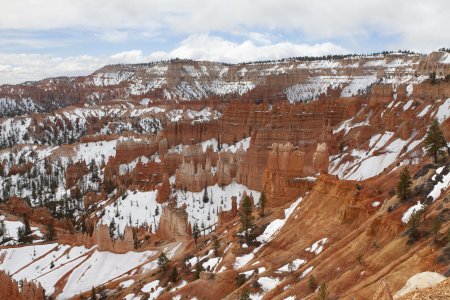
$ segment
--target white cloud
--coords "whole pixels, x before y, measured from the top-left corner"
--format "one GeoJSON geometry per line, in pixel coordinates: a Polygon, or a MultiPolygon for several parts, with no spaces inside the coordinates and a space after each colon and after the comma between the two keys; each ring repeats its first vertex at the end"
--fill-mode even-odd
{"type": "Polygon", "coordinates": [[[349,52],[342,47],[329,43],[311,45],[286,42],[271,44],[258,45],[249,40],[239,43],[230,42],[220,37],[203,34],[191,35],[181,42],[178,47],[168,52],[158,51],[145,56],[141,50],[132,50],[118,53],[108,56],[102,56],[96,57],[87,55],[64,57],[36,54],[22,54],[0,53],[0,83],[18,83],[31,80],[39,80],[48,77],[59,76],[87,75],[106,64],[127,63],[135,63],[169,59],[174,58],[187,58],[199,60],[207,60],[233,63],[237,62],[274,59],[298,56],[319,56],[334,53],[344,53],[349,52]]]}
{"type": "Polygon", "coordinates": [[[179,46],[171,51],[167,52],[157,52],[148,56],[149,60],[159,60],[173,58],[190,58],[200,60],[205,60],[236,63],[240,62],[273,59],[278,59],[297,56],[320,56],[328,54],[338,54],[349,53],[346,49],[331,43],[324,43],[312,45],[304,44],[296,44],[289,42],[284,42],[273,44],[256,45],[253,41],[248,40],[241,43],[235,43],[216,36],[211,36],[207,34],[196,34],[189,37],[181,42],[179,46]]]}
{"type": "Polygon", "coordinates": [[[99,37],[103,40],[107,42],[117,43],[126,41],[128,37],[128,33],[124,31],[119,31],[113,30],[115,31],[109,31],[99,34],[99,37]]]}
{"type": "Polygon", "coordinates": [[[102,32],[133,30],[152,32],[159,31],[188,34],[197,34],[203,32],[263,31],[270,32],[274,31],[301,32],[310,39],[325,40],[333,39],[354,40],[361,43],[363,38],[372,34],[396,40],[389,47],[411,48],[426,51],[450,44],[450,32],[448,22],[450,7],[448,0],[330,0],[257,0],[196,0],[192,1],[176,0],[134,0],[130,1],[114,0],[44,0],[38,1],[28,0],[4,1],[0,13],[0,30],[39,30],[69,28],[76,30],[86,29],[102,32]]]}

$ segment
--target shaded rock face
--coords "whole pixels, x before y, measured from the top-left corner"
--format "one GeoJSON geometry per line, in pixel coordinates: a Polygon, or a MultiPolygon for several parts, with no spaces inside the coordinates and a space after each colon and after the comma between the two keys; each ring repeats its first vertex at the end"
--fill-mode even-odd
{"type": "Polygon", "coordinates": [[[94,233],[93,237],[94,241],[98,246],[98,251],[109,251],[117,253],[125,253],[134,249],[134,244],[132,228],[128,226],[125,227],[123,239],[111,240],[109,233],[109,228],[106,224],[102,224],[97,227],[94,233]]]}
{"type": "Polygon", "coordinates": [[[66,171],[66,188],[69,189],[73,187],[77,184],[78,180],[88,173],[88,169],[86,164],[85,161],[81,161],[73,164],[69,164],[66,171]]]}
{"type": "Polygon", "coordinates": [[[178,208],[170,204],[164,207],[162,213],[159,224],[157,233],[161,238],[171,240],[181,241],[186,240],[191,238],[191,230],[190,226],[188,222],[188,215],[184,208],[178,208]]]}
{"type": "Polygon", "coordinates": [[[232,202],[232,209],[228,211],[219,211],[218,214],[218,226],[222,226],[228,223],[234,219],[237,216],[238,212],[237,204],[237,200],[236,196],[234,196],[231,198],[232,202]]]}
{"type": "Polygon", "coordinates": [[[176,171],[176,187],[182,189],[186,189],[195,192],[199,192],[206,187],[214,184],[214,177],[211,171],[211,162],[207,158],[204,168],[200,162],[196,167],[193,160],[188,163],[184,161],[176,171]]]}
{"type": "Polygon", "coordinates": [[[304,152],[294,148],[292,144],[288,143],[289,144],[273,144],[268,160],[267,167],[264,173],[264,190],[266,193],[269,206],[281,206],[293,200],[293,198],[307,191],[312,187],[313,182],[310,178],[304,178],[315,174],[314,170],[310,164],[311,159],[307,159],[307,154],[304,152]]]}
{"type": "Polygon", "coordinates": [[[324,173],[328,173],[329,161],[329,153],[328,148],[326,143],[319,143],[317,146],[316,150],[313,155],[313,167],[316,172],[324,173]]]}
{"type": "Polygon", "coordinates": [[[36,285],[32,282],[24,281],[20,290],[17,282],[11,279],[7,274],[0,270],[0,283],[1,281],[0,290],[0,299],[17,300],[44,300],[45,298],[44,289],[40,285],[36,285]]]}
{"type": "Polygon", "coordinates": [[[162,183],[157,186],[158,193],[157,198],[157,202],[159,203],[163,203],[167,201],[169,197],[170,193],[170,190],[171,186],[169,181],[169,177],[167,173],[165,173],[163,177],[162,183]]]}

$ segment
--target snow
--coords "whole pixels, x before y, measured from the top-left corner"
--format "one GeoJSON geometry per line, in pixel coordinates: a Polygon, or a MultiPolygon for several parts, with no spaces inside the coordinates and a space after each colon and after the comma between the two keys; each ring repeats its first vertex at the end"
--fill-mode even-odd
{"type": "Polygon", "coordinates": [[[423,209],[424,207],[424,205],[419,202],[421,201],[418,201],[415,205],[411,207],[403,214],[402,219],[401,219],[403,223],[407,224],[408,223],[410,219],[413,214],[414,213],[418,211],[423,209]]]}
{"type": "Polygon", "coordinates": [[[260,196],[260,192],[249,189],[245,186],[234,181],[229,185],[221,187],[217,184],[206,188],[209,199],[209,203],[203,203],[202,199],[204,193],[204,189],[200,192],[186,192],[178,189],[173,192],[177,200],[177,206],[181,207],[186,204],[186,210],[188,214],[188,220],[191,225],[197,223],[200,228],[203,223],[206,229],[207,228],[217,223],[217,216],[219,211],[229,211],[232,207],[231,197],[236,196],[238,204],[240,203],[242,196],[245,191],[248,196],[252,195],[256,205],[260,196]]]}
{"type": "Polygon", "coordinates": [[[449,98],[441,105],[440,105],[434,117],[440,122],[438,123],[443,123],[444,121],[450,117],[450,98],[449,98]]]}
{"type": "Polygon", "coordinates": [[[284,226],[289,217],[300,202],[301,202],[302,198],[301,197],[295,201],[290,207],[285,210],[285,218],[283,219],[277,219],[273,221],[267,226],[262,234],[256,238],[256,240],[262,243],[266,243],[273,239],[273,238],[278,231],[284,226]]]}
{"type": "Polygon", "coordinates": [[[160,287],[158,287],[159,283],[159,280],[155,280],[145,285],[144,286],[141,290],[142,292],[149,293],[149,298],[147,299],[152,300],[157,299],[157,298],[164,290],[164,288],[160,287]]]}
{"type": "MultiPolygon", "coordinates": [[[[131,162],[127,164],[120,164],[119,167],[119,175],[121,175],[121,176],[133,171],[137,164],[140,162],[144,164],[148,163],[150,161],[147,157],[143,156],[141,156],[135,159],[131,162]]],[[[154,161],[159,160],[159,157],[158,159],[156,155],[154,158],[154,161]]]]}
{"type": "MultiPolygon", "coordinates": [[[[302,259],[296,259],[292,261],[293,266],[292,271],[295,271],[299,269],[299,267],[305,264],[306,264],[307,261],[302,259]]],[[[277,273],[286,272],[290,272],[289,267],[289,263],[286,264],[278,269],[277,268],[277,273]]]]}
{"type": "Polygon", "coordinates": [[[435,285],[446,279],[446,277],[438,273],[434,272],[426,271],[427,272],[422,272],[415,275],[409,278],[404,287],[394,294],[394,299],[398,299],[404,295],[417,289],[421,289],[435,285]]]}
{"type": "Polygon", "coordinates": [[[254,254],[252,253],[250,253],[240,257],[236,257],[235,263],[234,264],[234,268],[235,270],[240,268],[244,266],[254,258],[254,254]]]}
{"type": "Polygon", "coordinates": [[[258,279],[258,283],[262,286],[261,287],[266,293],[274,288],[281,283],[281,280],[277,278],[265,277],[261,277],[258,279]]]}
{"type": "Polygon", "coordinates": [[[316,255],[320,254],[323,250],[323,248],[328,239],[329,238],[323,238],[313,243],[312,246],[305,249],[306,252],[314,253],[316,255]]]}
{"type": "Polygon", "coordinates": [[[410,99],[412,100],[408,100],[407,102],[403,107],[403,111],[405,111],[409,109],[414,102],[414,100],[410,99]]]}
{"type": "MultiPolygon", "coordinates": [[[[433,201],[437,199],[441,195],[442,191],[450,187],[450,172],[443,176],[442,180],[437,183],[433,188],[433,190],[429,193],[427,197],[432,197],[433,201]]],[[[441,167],[436,170],[436,174],[441,174],[442,170],[443,172],[444,167],[441,167]]],[[[433,180],[435,179],[435,175],[434,174],[433,180]]]]}
{"type": "Polygon", "coordinates": [[[206,270],[213,271],[216,266],[220,263],[221,259],[220,257],[214,257],[209,259],[201,265],[206,270]]]}
{"type": "MultiPolygon", "coordinates": [[[[156,232],[156,231],[162,211],[162,204],[157,203],[156,199],[158,192],[157,190],[145,192],[131,191],[128,190],[119,199],[103,208],[104,214],[100,220],[100,224],[104,224],[109,225],[113,218],[116,225],[116,233],[123,234],[126,226],[139,226],[145,223],[152,226],[152,232],[156,232]],[[117,217],[117,211],[119,214],[117,217]]],[[[101,215],[101,212],[97,212],[97,215],[101,215]]]]}
{"type": "Polygon", "coordinates": [[[62,293],[58,297],[58,299],[66,299],[85,291],[90,290],[94,286],[98,286],[110,281],[134,269],[145,262],[157,253],[154,251],[134,252],[130,252],[123,254],[117,254],[105,251],[106,252],[100,252],[95,250],[82,264],[74,269],[67,279],[67,282],[62,293]]]}
{"type": "Polygon", "coordinates": [[[418,115],[419,118],[423,118],[428,112],[432,106],[433,105],[428,105],[424,107],[424,108],[418,115]]]}
{"type": "Polygon", "coordinates": [[[385,143],[392,138],[393,133],[389,132],[385,132],[381,138],[379,134],[372,137],[370,141],[369,146],[373,144],[373,146],[369,152],[352,148],[351,155],[354,159],[353,161],[340,164],[340,160],[345,156],[343,154],[331,158],[330,161],[329,173],[333,175],[338,175],[341,179],[356,180],[363,180],[377,175],[384,171],[388,167],[397,160],[404,147],[409,143],[409,140],[403,140],[399,138],[393,141],[386,146],[385,143]],[[380,154],[373,156],[374,151],[385,148],[380,154]]]}
{"type": "Polygon", "coordinates": [[[120,287],[125,289],[126,288],[130,287],[135,281],[133,279],[129,279],[129,280],[124,281],[119,284],[120,287]]]}
{"type": "Polygon", "coordinates": [[[349,97],[360,94],[378,80],[375,73],[374,75],[362,76],[347,76],[343,75],[329,76],[323,76],[309,77],[305,83],[293,85],[285,89],[284,91],[290,103],[301,101],[315,99],[321,94],[326,92],[328,88],[335,89],[339,87],[343,87],[340,97],[349,97]]]}
{"type": "Polygon", "coordinates": [[[172,289],[171,291],[175,291],[182,288],[188,284],[189,283],[185,280],[182,280],[180,284],[172,289]]]}
{"type": "Polygon", "coordinates": [[[245,151],[247,151],[250,146],[251,138],[252,137],[249,137],[239,141],[235,144],[225,148],[223,151],[231,151],[232,153],[236,153],[238,150],[242,148],[245,151]]]}
{"type": "Polygon", "coordinates": [[[139,300],[142,298],[139,296],[135,296],[135,294],[133,293],[131,294],[129,294],[124,297],[123,300],[139,300]]]}
{"type": "Polygon", "coordinates": [[[311,266],[309,267],[303,271],[300,277],[300,278],[304,278],[305,277],[313,270],[314,266],[311,266]]]}
{"type": "Polygon", "coordinates": [[[102,141],[98,142],[84,143],[80,144],[77,150],[76,154],[77,155],[73,158],[75,162],[84,160],[88,165],[93,159],[98,166],[100,166],[103,160],[107,164],[109,157],[114,157],[116,153],[116,146],[117,140],[113,140],[111,141],[102,141]]]}
{"type": "Polygon", "coordinates": [[[5,234],[4,232],[4,237],[9,237],[13,239],[15,241],[11,241],[13,242],[18,240],[18,229],[24,226],[24,225],[22,222],[18,221],[10,221],[4,220],[4,216],[0,216],[0,220],[3,220],[6,230],[5,234]]]}
{"type": "Polygon", "coordinates": [[[0,266],[0,268],[12,274],[15,280],[22,280],[24,279],[37,281],[42,285],[48,295],[52,294],[54,290],[54,286],[60,278],[84,261],[85,255],[91,251],[83,246],[70,248],[69,246],[65,245],[49,244],[51,245],[45,245],[27,246],[19,248],[5,250],[5,260],[0,266]],[[54,266],[51,266],[52,262],[54,266]]]}

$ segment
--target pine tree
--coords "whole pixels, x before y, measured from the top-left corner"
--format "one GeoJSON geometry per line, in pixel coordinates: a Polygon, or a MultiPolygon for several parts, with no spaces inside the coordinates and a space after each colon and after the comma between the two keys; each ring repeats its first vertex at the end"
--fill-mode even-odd
{"type": "Polygon", "coordinates": [[[212,246],[214,251],[214,255],[217,256],[218,256],[218,251],[220,247],[220,242],[217,236],[215,235],[213,235],[212,238],[212,246]]]}
{"type": "Polygon", "coordinates": [[[95,287],[92,287],[90,300],[97,300],[96,292],[95,287]]]}
{"type": "Polygon", "coordinates": [[[26,243],[25,227],[23,226],[22,226],[17,229],[17,234],[18,240],[17,238],[18,243],[22,244],[26,243]]]}
{"type": "Polygon", "coordinates": [[[419,239],[420,234],[418,230],[418,228],[420,217],[420,211],[415,211],[411,216],[409,222],[408,221],[409,229],[409,236],[412,241],[415,241],[419,239]]]}
{"type": "Polygon", "coordinates": [[[207,193],[207,189],[205,188],[202,200],[203,200],[203,203],[207,203],[209,202],[209,198],[207,193]]]}
{"type": "Polygon", "coordinates": [[[250,297],[249,291],[246,289],[244,289],[241,294],[240,299],[241,300],[248,300],[252,299],[250,297]]]}
{"type": "Polygon", "coordinates": [[[30,225],[30,222],[27,216],[25,214],[24,216],[24,220],[25,234],[28,235],[32,233],[30,225]]]}
{"type": "Polygon", "coordinates": [[[6,237],[6,228],[5,224],[3,220],[0,220],[0,242],[2,242],[6,237]]]}
{"type": "Polygon", "coordinates": [[[247,195],[243,200],[241,204],[240,211],[240,217],[242,228],[240,228],[244,231],[245,237],[248,243],[249,237],[249,231],[252,229],[253,225],[252,208],[251,204],[250,199],[247,195]]]}
{"type": "Polygon", "coordinates": [[[116,219],[112,218],[110,223],[109,226],[109,234],[111,239],[112,239],[114,238],[115,228],[116,230],[115,225],[115,220],[116,219]]]}
{"type": "Polygon", "coordinates": [[[194,279],[196,280],[200,278],[200,273],[204,270],[200,262],[197,257],[197,261],[195,267],[194,279]]]}
{"type": "Polygon", "coordinates": [[[397,185],[397,194],[401,201],[405,201],[407,200],[410,193],[411,180],[409,171],[407,167],[405,167],[401,172],[399,181],[397,185]]]}
{"type": "Polygon", "coordinates": [[[264,192],[262,192],[259,199],[260,216],[263,217],[264,215],[264,213],[266,205],[266,197],[264,192]]]}
{"type": "Polygon", "coordinates": [[[433,219],[432,224],[432,232],[434,236],[434,242],[436,243],[439,232],[441,228],[442,223],[438,215],[433,219]]]}
{"type": "Polygon", "coordinates": [[[47,225],[46,241],[52,241],[56,239],[56,231],[53,223],[52,222],[47,225]]]}
{"type": "Polygon", "coordinates": [[[197,239],[198,239],[200,235],[200,231],[198,226],[197,223],[195,223],[192,230],[192,235],[194,239],[196,244],[197,244],[197,239]]]}
{"type": "Polygon", "coordinates": [[[169,280],[174,283],[178,280],[178,272],[176,267],[174,265],[174,267],[171,272],[169,280]]]}
{"type": "Polygon", "coordinates": [[[308,285],[309,287],[312,292],[316,291],[316,290],[318,286],[318,285],[314,276],[312,275],[311,275],[308,280],[308,285]]]}
{"type": "Polygon", "coordinates": [[[326,283],[323,283],[320,287],[318,292],[319,292],[317,299],[320,300],[327,300],[328,298],[328,288],[326,283]]]}
{"type": "Polygon", "coordinates": [[[288,268],[290,274],[291,276],[294,270],[295,266],[292,260],[290,263],[289,261],[288,268]]]}
{"type": "Polygon", "coordinates": [[[439,125],[439,122],[435,119],[432,123],[427,132],[427,134],[425,140],[425,147],[426,149],[428,154],[433,157],[435,163],[439,162],[438,161],[438,155],[442,152],[443,152],[442,148],[447,147],[447,143],[439,125]]]}
{"type": "Polygon", "coordinates": [[[166,255],[165,255],[162,251],[158,258],[158,264],[159,268],[163,271],[166,271],[168,267],[169,260],[166,255]]]}

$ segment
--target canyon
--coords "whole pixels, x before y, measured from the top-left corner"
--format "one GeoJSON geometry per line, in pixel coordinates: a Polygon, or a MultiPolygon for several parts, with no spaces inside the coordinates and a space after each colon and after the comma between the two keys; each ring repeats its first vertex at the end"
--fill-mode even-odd
{"type": "Polygon", "coordinates": [[[237,299],[247,295],[252,299],[314,299],[325,291],[329,297],[344,299],[410,299],[412,290],[402,289],[410,278],[423,272],[423,280],[437,277],[435,293],[448,289],[450,235],[450,53],[438,51],[429,54],[393,53],[286,59],[276,61],[233,64],[187,60],[106,66],[87,76],[51,78],[22,84],[0,86],[0,220],[6,229],[0,237],[0,276],[8,283],[0,288],[0,296],[14,299],[85,299],[93,294],[106,299],[237,299]],[[440,146],[437,162],[426,150],[427,135],[434,120],[447,143],[440,146]],[[407,201],[402,201],[397,195],[397,184],[404,168],[409,170],[411,185],[407,201]],[[30,230],[24,235],[20,231],[27,223],[30,230]],[[412,221],[418,234],[411,238],[412,221]],[[247,219],[252,229],[242,229],[247,219]],[[169,259],[166,268],[161,257],[169,259]]]}

